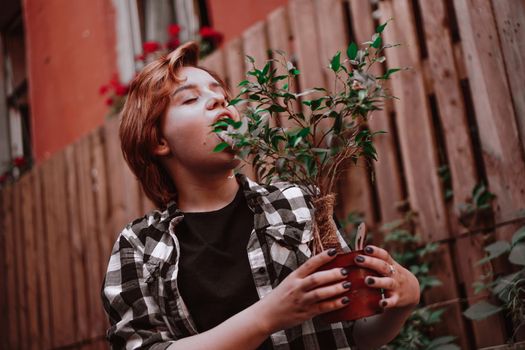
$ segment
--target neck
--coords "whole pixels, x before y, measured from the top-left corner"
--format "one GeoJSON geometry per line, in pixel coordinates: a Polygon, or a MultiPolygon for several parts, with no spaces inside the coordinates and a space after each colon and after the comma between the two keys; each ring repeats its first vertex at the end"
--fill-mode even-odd
{"type": "Polygon", "coordinates": [[[223,172],[212,174],[188,174],[182,173],[174,174],[173,178],[177,191],[178,199],[177,203],[180,210],[184,212],[202,212],[218,210],[229,204],[234,198],[239,188],[239,184],[233,174],[233,170],[228,170],[223,172]]]}

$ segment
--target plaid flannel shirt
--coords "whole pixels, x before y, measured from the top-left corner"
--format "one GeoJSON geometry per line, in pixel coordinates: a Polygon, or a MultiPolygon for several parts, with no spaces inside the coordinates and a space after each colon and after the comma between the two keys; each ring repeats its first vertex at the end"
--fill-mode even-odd
{"type": "MultiPolygon", "coordinates": [[[[165,349],[178,339],[198,334],[195,325],[177,287],[178,263],[180,252],[175,226],[184,218],[181,212],[172,201],[163,212],[154,211],[127,225],[118,237],[112,251],[102,288],[103,303],[111,324],[107,332],[107,337],[113,349],[165,349]]],[[[294,270],[312,256],[311,252],[313,207],[308,194],[299,186],[283,182],[260,186],[243,175],[237,175],[248,205],[254,213],[254,226],[246,249],[257,292],[261,299],[268,294],[294,270]]],[[[323,350],[338,349],[352,349],[354,321],[327,324],[315,317],[300,325],[273,333],[270,337],[275,350],[301,349],[323,350]]],[[[339,234],[340,242],[346,251],[351,250],[339,234]]]]}

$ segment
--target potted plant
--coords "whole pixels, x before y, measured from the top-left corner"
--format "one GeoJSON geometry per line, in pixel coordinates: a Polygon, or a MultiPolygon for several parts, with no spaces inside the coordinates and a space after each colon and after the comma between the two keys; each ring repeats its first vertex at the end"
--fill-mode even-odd
{"type": "MultiPolygon", "coordinates": [[[[374,76],[369,69],[375,64],[382,64],[385,60],[382,51],[395,45],[383,44],[381,35],[387,23],[378,26],[371,40],[361,50],[354,42],[347,47],[345,59],[339,51],[330,60],[328,68],[333,72],[334,90],[317,87],[294,93],[293,83],[300,72],[282,51],[275,51],[274,58],[270,60],[260,69],[256,67],[254,59],[247,55],[251,68],[247,73],[247,79],[239,83],[240,94],[230,101],[230,105],[244,106],[242,121],[223,118],[212,125],[213,131],[223,140],[215,149],[216,153],[231,147],[239,158],[252,164],[260,181],[269,182],[276,179],[295,183],[303,187],[311,197],[315,209],[314,222],[314,237],[312,251],[316,254],[326,249],[335,248],[339,253],[343,252],[337,236],[337,228],[333,220],[333,211],[336,197],[334,191],[337,178],[343,168],[361,158],[368,162],[375,160],[377,156],[373,141],[374,136],[383,131],[371,132],[365,125],[372,111],[381,109],[382,103],[391,96],[387,94],[384,84],[400,68],[388,69],[382,76],[374,76]],[[278,65],[284,68],[285,74],[278,74],[278,65]],[[296,108],[299,103],[303,109],[296,108]]],[[[378,306],[381,296],[378,291],[364,286],[364,276],[375,272],[350,268],[349,279],[355,279],[353,286],[363,285],[363,290],[374,294],[372,303],[365,294],[360,300],[366,301],[367,312],[347,317],[362,317],[379,311],[378,306]]],[[[335,264],[346,267],[354,264],[352,257],[360,252],[341,254],[327,268],[335,264]]],[[[358,309],[351,299],[348,309],[358,309]]]]}

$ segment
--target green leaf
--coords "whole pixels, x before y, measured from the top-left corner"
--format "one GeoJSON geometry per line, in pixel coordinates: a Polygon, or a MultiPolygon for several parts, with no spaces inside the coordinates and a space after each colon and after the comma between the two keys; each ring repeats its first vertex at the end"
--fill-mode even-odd
{"type": "Polygon", "coordinates": [[[358,49],[357,45],[353,42],[348,46],[347,51],[347,57],[351,60],[355,60],[355,59],[357,55],[358,49]]]}
{"type": "Polygon", "coordinates": [[[388,69],[386,73],[381,77],[379,78],[381,79],[385,79],[385,80],[390,78],[390,76],[396,72],[397,72],[401,70],[401,68],[390,68],[392,69],[388,69]]]}
{"type": "Polygon", "coordinates": [[[515,232],[512,238],[512,243],[510,244],[514,245],[525,238],[525,226],[523,226],[515,232]]]}
{"type": "Polygon", "coordinates": [[[495,285],[492,290],[493,294],[499,294],[503,292],[506,288],[510,286],[512,282],[516,277],[520,275],[520,271],[498,278],[495,282],[495,285]]]}
{"type": "Polygon", "coordinates": [[[268,72],[270,68],[271,64],[271,63],[269,60],[264,67],[262,71],[262,75],[266,75],[268,72]]]}
{"type": "Polygon", "coordinates": [[[244,86],[250,83],[249,82],[248,80],[244,80],[242,81],[237,85],[240,87],[244,86]]]}
{"type": "Polygon", "coordinates": [[[381,36],[377,34],[374,34],[375,37],[371,45],[372,47],[377,49],[380,48],[382,41],[381,36]]]}
{"type": "Polygon", "coordinates": [[[240,98],[235,98],[231,100],[228,105],[231,106],[233,106],[237,104],[244,99],[240,98]]]}
{"type": "Polygon", "coordinates": [[[486,301],[481,301],[471,306],[465,311],[463,313],[466,317],[472,320],[479,320],[484,319],[495,314],[503,310],[503,307],[494,305],[486,301]]]}
{"type": "Polygon", "coordinates": [[[330,63],[330,67],[334,72],[338,72],[340,68],[341,64],[340,60],[341,52],[337,52],[337,54],[333,56],[333,57],[330,63]]]}
{"type": "Polygon", "coordinates": [[[301,129],[300,131],[297,135],[297,136],[305,138],[303,137],[306,137],[310,132],[310,128],[308,127],[301,129]]]}
{"type": "MultiPolygon", "coordinates": [[[[274,83],[281,80],[288,78],[288,75],[279,75],[281,76],[277,76],[273,77],[271,81],[274,83]]],[[[282,87],[285,89],[287,89],[287,87],[282,87]]]]}
{"type": "Polygon", "coordinates": [[[223,142],[219,143],[214,149],[213,152],[220,152],[227,148],[228,146],[229,148],[229,144],[225,142],[223,142]]]}
{"type": "Polygon", "coordinates": [[[382,33],[384,29],[388,23],[389,22],[384,22],[386,23],[377,26],[375,31],[377,32],[375,33],[382,33]]]}
{"type": "Polygon", "coordinates": [[[512,264],[525,266],[525,243],[519,243],[514,246],[511,250],[509,256],[509,260],[512,264]]]}
{"type": "Polygon", "coordinates": [[[506,241],[502,240],[499,240],[485,247],[485,252],[486,250],[489,254],[488,256],[478,261],[476,265],[480,265],[485,263],[500,256],[506,252],[510,251],[510,243],[506,241]]]}
{"type": "Polygon", "coordinates": [[[255,59],[251,56],[247,55],[246,56],[249,61],[249,62],[254,63],[255,63],[255,59]]]}
{"type": "Polygon", "coordinates": [[[285,110],[287,109],[279,105],[273,104],[267,109],[271,112],[279,113],[287,111],[285,110]]]}

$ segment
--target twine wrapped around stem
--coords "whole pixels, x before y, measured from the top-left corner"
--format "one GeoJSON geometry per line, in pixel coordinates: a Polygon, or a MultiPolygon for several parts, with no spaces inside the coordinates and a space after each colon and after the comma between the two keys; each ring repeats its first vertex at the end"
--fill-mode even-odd
{"type": "Polygon", "coordinates": [[[315,208],[313,234],[313,245],[312,250],[314,255],[331,248],[335,248],[338,253],[344,252],[343,251],[337,235],[337,227],[333,219],[335,200],[336,197],[334,193],[330,193],[314,199],[313,198],[312,203],[315,208]]]}

